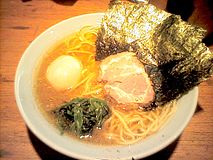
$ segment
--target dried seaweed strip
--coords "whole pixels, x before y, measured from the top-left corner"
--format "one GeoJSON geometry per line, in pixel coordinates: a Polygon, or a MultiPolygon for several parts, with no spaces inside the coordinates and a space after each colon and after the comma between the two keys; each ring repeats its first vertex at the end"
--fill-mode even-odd
{"type": "Polygon", "coordinates": [[[156,105],[161,105],[173,99],[180,97],[184,93],[204,80],[212,74],[213,65],[212,62],[212,57],[213,55],[203,43],[202,45],[200,38],[204,37],[205,32],[202,28],[195,26],[189,25],[181,20],[179,16],[172,15],[165,20],[160,24],[153,37],[155,44],[155,48],[153,53],[155,53],[155,57],[158,61],[158,70],[150,75],[150,79],[151,79],[154,85],[154,89],[156,94],[155,101],[156,105]],[[159,76],[163,76],[162,81],[155,81],[159,76]],[[179,28],[185,29],[186,30],[180,33],[179,28]],[[156,87],[156,83],[160,83],[160,87],[156,87]]]}
{"type": "Polygon", "coordinates": [[[181,96],[193,87],[205,80],[213,74],[213,55],[205,45],[206,44],[201,43],[206,33],[206,31],[200,27],[188,24],[188,23],[181,20],[180,16],[170,14],[157,8],[150,4],[142,4],[144,3],[135,4],[126,2],[116,1],[112,3],[103,20],[96,44],[97,48],[96,52],[96,60],[101,60],[112,54],[116,54],[123,51],[131,51],[135,52],[138,58],[144,65],[147,73],[152,82],[155,93],[155,100],[150,104],[149,108],[155,107],[157,105],[161,105],[181,96]],[[117,15],[114,18],[113,15],[117,15]]]}
{"type": "Polygon", "coordinates": [[[97,48],[96,60],[101,60],[110,55],[115,54],[119,52],[131,50],[130,46],[129,44],[142,38],[144,39],[144,43],[151,48],[153,46],[150,38],[154,32],[155,27],[164,19],[170,15],[170,14],[164,11],[159,10],[155,6],[141,3],[137,4],[127,2],[115,1],[110,5],[110,8],[105,15],[103,19],[100,32],[99,31],[96,44],[97,48]]]}
{"type": "Polygon", "coordinates": [[[125,18],[126,17],[122,15],[129,15],[131,12],[133,6],[129,6],[129,4],[127,3],[123,3],[122,2],[123,7],[119,8],[119,12],[118,13],[118,8],[115,6],[121,4],[121,2],[117,1],[114,1],[114,2],[110,4],[110,10],[108,10],[102,21],[102,24],[100,32],[98,33],[98,37],[96,43],[96,48],[97,52],[96,56],[96,60],[100,60],[110,55],[118,53],[124,51],[128,50],[128,44],[125,43],[123,34],[122,29],[123,28],[122,26],[125,22],[126,24],[125,18]]]}

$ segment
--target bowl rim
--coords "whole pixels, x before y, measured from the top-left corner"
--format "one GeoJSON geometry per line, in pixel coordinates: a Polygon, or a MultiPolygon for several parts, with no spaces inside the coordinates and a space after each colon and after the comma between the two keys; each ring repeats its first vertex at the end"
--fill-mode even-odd
{"type": "MultiPolygon", "coordinates": [[[[29,54],[29,53],[31,46],[35,44],[41,37],[45,35],[45,33],[50,31],[54,28],[59,26],[64,23],[68,23],[70,21],[87,17],[88,16],[102,16],[105,14],[103,13],[91,13],[89,14],[84,14],[66,19],[48,28],[35,38],[27,48],[24,52],[18,64],[17,69],[15,75],[15,83],[14,87],[15,91],[15,97],[18,108],[20,113],[23,118],[25,123],[32,132],[37,137],[45,144],[51,148],[63,154],[73,158],[82,159],[94,159],[94,157],[89,157],[85,155],[79,155],[73,152],[64,149],[59,146],[53,142],[51,141],[35,128],[34,124],[29,121],[27,116],[24,110],[19,94],[20,89],[19,88],[19,75],[21,71],[21,67],[26,55],[29,54]]],[[[130,156],[125,158],[130,159],[133,157],[136,159],[146,157],[158,152],[159,151],[166,147],[179,137],[182,132],[189,122],[193,115],[195,111],[197,105],[198,93],[198,87],[194,87],[193,91],[195,96],[195,100],[192,102],[194,107],[190,112],[185,120],[183,125],[176,131],[174,135],[166,139],[167,140],[159,145],[158,145],[148,152],[143,153],[139,153],[133,156],[131,154],[130,156]]]]}

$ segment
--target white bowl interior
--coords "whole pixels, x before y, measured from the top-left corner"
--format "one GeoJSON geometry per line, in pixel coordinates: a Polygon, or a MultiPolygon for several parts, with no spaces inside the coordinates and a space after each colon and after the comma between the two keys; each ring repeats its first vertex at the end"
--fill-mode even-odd
{"type": "Polygon", "coordinates": [[[99,25],[103,16],[103,13],[95,13],[80,16],[68,19],[61,22],[48,29],[35,39],[26,50],[21,59],[17,69],[15,81],[15,91],[16,99],[20,112],[24,119],[27,125],[34,134],[45,143],[52,148],[68,156],[80,159],[123,159],[142,158],[157,152],[171,143],[179,136],[191,118],[195,110],[197,104],[198,88],[196,87],[178,101],[177,111],[160,131],[139,143],[126,146],[100,146],[84,143],[66,136],[61,136],[58,130],[51,125],[37,107],[35,98],[34,98],[32,89],[33,73],[40,57],[55,43],[86,25],[99,25]]]}

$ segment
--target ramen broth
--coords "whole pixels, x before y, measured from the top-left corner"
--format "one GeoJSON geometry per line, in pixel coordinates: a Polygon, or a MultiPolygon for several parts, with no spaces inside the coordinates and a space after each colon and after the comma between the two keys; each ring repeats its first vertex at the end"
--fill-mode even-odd
{"type": "Polygon", "coordinates": [[[107,96],[104,90],[104,83],[99,81],[98,77],[99,75],[99,70],[100,62],[95,60],[95,45],[97,30],[97,28],[88,27],[77,32],[69,36],[53,46],[42,58],[36,70],[34,85],[34,89],[37,101],[41,110],[50,122],[54,125],[56,125],[52,111],[63,103],[68,102],[74,98],[79,97],[94,97],[106,100],[110,107],[112,111],[110,117],[106,121],[102,127],[102,129],[94,129],[92,135],[88,137],[79,138],[71,133],[65,133],[78,139],[84,140],[86,142],[104,145],[126,144],[130,143],[134,143],[140,140],[157,131],[165,122],[168,118],[174,111],[174,103],[172,103],[167,106],[163,107],[159,107],[154,111],[147,112],[134,109],[127,110],[133,106],[115,104],[114,102],[107,98],[107,96]],[[46,78],[46,74],[48,66],[58,57],[62,55],[71,55],[83,64],[83,69],[81,74],[81,78],[79,84],[75,87],[70,89],[59,91],[53,88],[46,78]],[[134,139],[132,135],[128,135],[135,131],[133,130],[129,130],[125,125],[135,126],[137,133],[133,136],[137,137],[134,139]],[[147,126],[140,131],[137,131],[138,130],[136,125],[143,126],[147,126]],[[128,122],[129,120],[129,124],[123,124],[124,120],[118,118],[126,117],[125,121],[128,122]],[[118,136],[122,136],[121,140],[116,140],[120,137],[118,136]],[[119,129],[120,126],[124,126],[125,127],[119,129]],[[139,123],[143,120],[143,124],[139,123]],[[143,130],[144,134],[141,134],[142,130],[143,130]],[[149,126],[153,127],[150,130],[149,126]]]}

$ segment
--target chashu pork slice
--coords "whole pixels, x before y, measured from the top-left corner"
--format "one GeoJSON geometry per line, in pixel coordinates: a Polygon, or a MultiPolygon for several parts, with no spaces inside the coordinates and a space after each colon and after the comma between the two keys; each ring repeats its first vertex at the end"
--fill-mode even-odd
{"type": "Polygon", "coordinates": [[[145,72],[143,64],[139,61],[135,55],[135,53],[129,52],[124,52],[114,55],[112,55],[102,60],[100,67],[100,78],[101,80],[106,82],[105,89],[106,93],[114,99],[119,103],[124,104],[132,103],[147,104],[152,101],[153,101],[154,97],[154,93],[151,82],[146,72],[145,72]]]}

